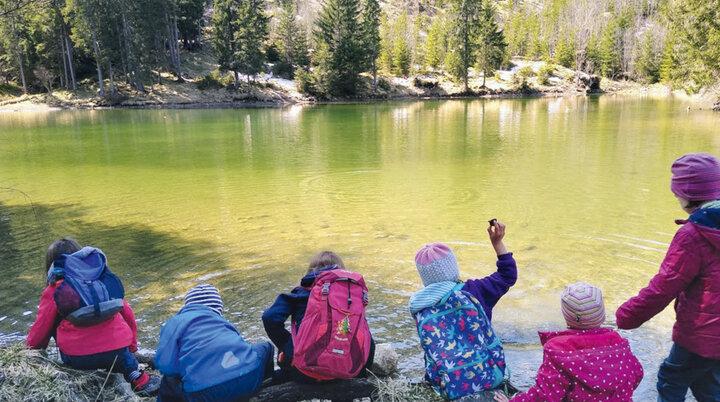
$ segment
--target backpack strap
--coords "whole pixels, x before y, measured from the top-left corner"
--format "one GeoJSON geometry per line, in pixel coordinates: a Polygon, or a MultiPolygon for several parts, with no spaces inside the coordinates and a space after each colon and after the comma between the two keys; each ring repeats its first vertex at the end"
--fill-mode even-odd
{"type": "Polygon", "coordinates": [[[450,296],[455,292],[460,290],[464,287],[465,283],[458,283],[458,284],[454,286],[452,290],[445,295],[437,304],[437,305],[441,305],[446,303],[450,296]]]}

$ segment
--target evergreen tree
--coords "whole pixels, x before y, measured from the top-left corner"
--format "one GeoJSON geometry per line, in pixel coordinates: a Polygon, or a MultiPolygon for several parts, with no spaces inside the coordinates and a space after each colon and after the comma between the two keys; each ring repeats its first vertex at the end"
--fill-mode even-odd
{"type": "Polygon", "coordinates": [[[674,46],[675,46],[672,36],[667,36],[659,68],[659,81],[666,84],[672,84],[674,80],[674,74],[676,66],[675,53],[674,46]]]}
{"type": "Polygon", "coordinates": [[[408,47],[407,34],[407,13],[404,11],[397,20],[394,27],[395,35],[394,33],[393,61],[393,66],[392,71],[396,76],[406,77],[409,73],[411,58],[408,47]]]}
{"type": "Polygon", "coordinates": [[[556,45],[554,57],[555,63],[569,68],[575,68],[575,59],[576,45],[574,40],[570,37],[563,38],[565,39],[560,39],[556,45]]]}
{"type": "Polygon", "coordinates": [[[177,28],[179,32],[180,39],[182,39],[183,47],[187,49],[194,49],[200,45],[201,26],[205,4],[206,0],[175,0],[177,9],[177,28]]]}
{"type": "Polygon", "coordinates": [[[495,20],[495,11],[492,3],[488,0],[484,0],[480,11],[477,41],[477,66],[478,70],[483,72],[483,80],[482,87],[485,87],[487,75],[493,73],[495,69],[499,68],[504,60],[506,45],[503,33],[499,28],[495,20]]]}
{"type": "Polygon", "coordinates": [[[368,62],[366,68],[370,69],[373,75],[373,91],[377,93],[377,60],[379,56],[381,39],[380,36],[380,22],[381,10],[378,0],[365,0],[362,12],[362,42],[365,46],[366,58],[368,62]]]}
{"type": "Polygon", "coordinates": [[[635,75],[639,78],[650,84],[657,82],[659,78],[659,71],[660,67],[657,55],[654,50],[653,45],[655,40],[651,32],[647,32],[644,36],[644,40],[641,45],[640,53],[635,65],[635,75]]]}
{"type": "Polygon", "coordinates": [[[676,39],[676,51],[674,55],[682,64],[684,71],[676,71],[676,79],[682,79],[690,83],[685,88],[693,93],[701,86],[716,83],[720,80],[720,0],[669,0],[665,15],[669,22],[671,33],[676,39]]]}
{"type": "Polygon", "coordinates": [[[235,52],[234,56],[237,61],[238,72],[246,74],[247,78],[248,92],[251,92],[250,77],[258,73],[262,70],[264,59],[262,48],[267,35],[267,28],[268,20],[264,13],[264,0],[239,0],[238,18],[234,35],[235,48],[235,52]]]}
{"type": "Polygon", "coordinates": [[[451,41],[453,51],[449,57],[452,64],[448,67],[453,74],[457,79],[462,80],[465,92],[469,91],[468,69],[475,63],[479,18],[482,0],[452,0],[451,7],[452,18],[451,19],[451,41]]]}
{"type": "Polygon", "coordinates": [[[234,31],[235,33],[238,17],[238,5],[236,0],[214,0],[214,9],[215,13],[213,19],[215,34],[213,40],[213,48],[221,71],[233,71],[236,90],[238,87],[237,62],[235,56],[235,52],[234,31]]]}
{"type": "Polygon", "coordinates": [[[431,69],[436,70],[440,67],[444,59],[446,46],[444,20],[443,15],[437,15],[433,21],[429,31],[427,39],[425,43],[425,51],[424,64],[431,69]]]}
{"type": "Polygon", "coordinates": [[[315,62],[319,67],[332,73],[324,77],[318,77],[317,81],[330,80],[320,85],[328,90],[327,94],[344,96],[357,94],[359,82],[359,75],[366,63],[365,51],[362,42],[363,37],[360,29],[360,13],[359,0],[328,0],[320,12],[316,20],[315,41],[318,48],[322,46],[327,48],[327,57],[319,58],[315,62]]]}
{"type": "Polygon", "coordinates": [[[384,12],[381,17],[380,30],[380,53],[379,62],[381,69],[387,73],[391,72],[393,68],[393,52],[394,48],[393,37],[393,31],[387,16],[384,12]]]}
{"type": "Polygon", "coordinates": [[[308,66],[309,62],[305,29],[298,23],[295,8],[289,1],[281,9],[278,18],[275,41],[278,53],[278,59],[273,67],[274,73],[287,78],[292,79],[296,68],[308,66]]]}

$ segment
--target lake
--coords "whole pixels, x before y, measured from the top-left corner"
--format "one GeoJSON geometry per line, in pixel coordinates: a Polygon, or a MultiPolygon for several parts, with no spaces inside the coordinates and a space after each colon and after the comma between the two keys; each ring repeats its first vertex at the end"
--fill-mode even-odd
{"type": "MultiPolygon", "coordinates": [[[[536,331],[564,328],[559,299],[564,284],[588,281],[603,289],[610,326],[617,306],[644,287],[657,270],[676,228],[673,219],[686,217],[669,189],[671,161],[687,152],[720,153],[720,113],[687,109],[682,101],[610,96],[596,97],[458,100],[322,105],[264,109],[208,110],[114,110],[0,114],[0,239],[2,243],[0,332],[6,341],[24,336],[32,323],[44,282],[44,253],[51,241],[67,235],[105,250],[110,268],[121,277],[138,320],[140,347],[155,348],[160,326],[182,306],[185,291],[203,281],[219,287],[226,305],[226,316],[250,342],[266,339],[259,317],[278,295],[297,285],[312,255],[321,250],[337,251],[350,269],[363,273],[370,287],[369,324],[377,342],[391,342],[402,356],[400,370],[410,378],[422,373],[422,355],[407,304],[410,294],[422,287],[412,258],[425,243],[442,240],[455,250],[463,279],[482,277],[494,272],[496,259],[486,232],[487,220],[495,217],[507,224],[506,244],[518,262],[519,280],[493,311],[493,325],[505,344],[514,384],[530,387],[542,355],[536,331]]],[[[634,396],[638,400],[654,399],[657,368],[669,351],[673,312],[671,307],[635,331],[623,331],[645,368],[645,379],[634,396]]]]}

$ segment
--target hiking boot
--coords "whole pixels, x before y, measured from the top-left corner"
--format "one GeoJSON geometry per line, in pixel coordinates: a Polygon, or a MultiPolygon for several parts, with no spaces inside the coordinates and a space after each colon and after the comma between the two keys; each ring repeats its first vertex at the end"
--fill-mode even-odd
{"type": "Polygon", "coordinates": [[[154,396],[158,393],[161,381],[161,378],[155,376],[151,376],[144,372],[140,377],[133,381],[132,382],[132,388],[138,396],[146,397],[150,397],[154,396]]]}

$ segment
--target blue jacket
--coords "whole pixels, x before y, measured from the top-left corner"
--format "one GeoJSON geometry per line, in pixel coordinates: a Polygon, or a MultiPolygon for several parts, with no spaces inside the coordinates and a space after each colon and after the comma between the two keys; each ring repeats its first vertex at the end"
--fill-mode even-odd
{"type": "Polygon", "coordinates": [[[195,392],[242,376],[256,369],[261,363],[256,353],[242,337],[233,325],[208,307],[202,304],[189,304],[184,307],[162,327],[154,361],[155,367],[165,376],[181,376],[185,392],[195,392]]]}
{"type": "Polygon", "coordinates": [[[288,294],[279,294],[275,302],[262,314],[262,319],[265,330],[270,339],[280,352],[283,352],[286,358],[292,358],[294,354],[293,344],[290,332],[285,327],[285,322],[291,315],[296,331],[298,330],[306,311],[311,288],[317,276],[323,272],[333,270],[339,268],[336,266],[330,266],[313,271],[307,274],[301,279],[300,286],[295,288],[288,294]]]}

